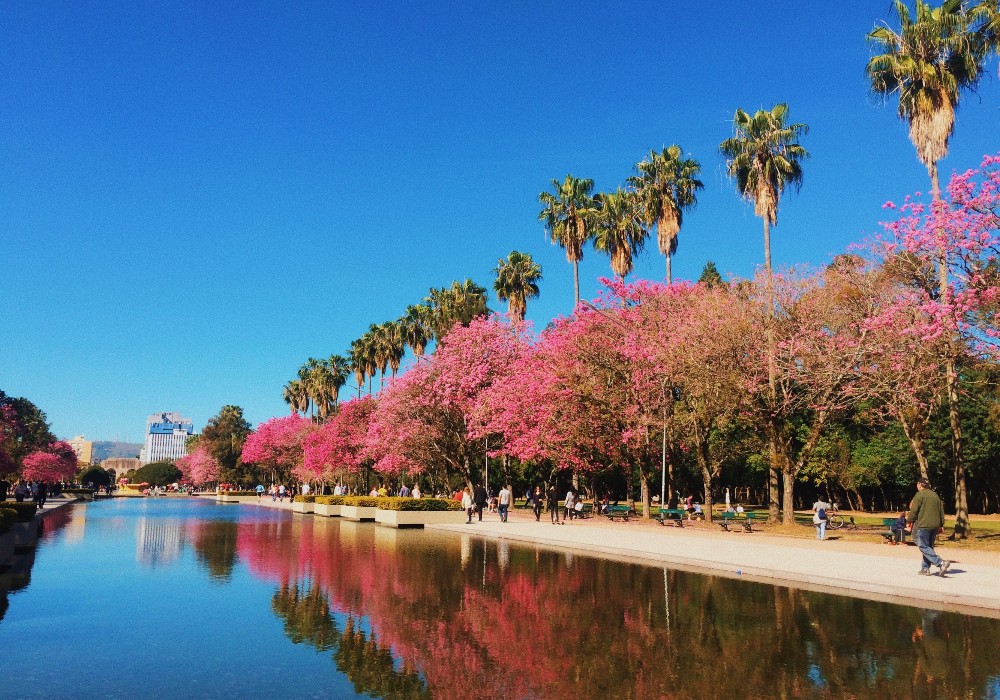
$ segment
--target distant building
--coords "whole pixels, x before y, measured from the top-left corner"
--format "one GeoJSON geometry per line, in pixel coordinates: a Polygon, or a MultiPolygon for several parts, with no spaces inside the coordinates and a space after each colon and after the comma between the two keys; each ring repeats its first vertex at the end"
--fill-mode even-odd
{"type": "Polygon", "coordinates": [[[125,476],[128,472],[136,470],[142,466],[141,460],[134,458],[128,458],[114,457],[106,459],[101,463],[101,467],[106,470],[115,472],[116,480],[125,476]]]}
{"type": "Polygon", "coordinates": [[[66,441],[73,449],[76,454],[78,466],[90,466],[93,462],[93,442],[87,440],[81,435],[66,441]]]}
{"type": "Polygon", "coordinates": [[[147,421],[145,443],[140,456],[140,461],[144,464],[167,460],[173,461],[185,456],[187,452],[185,443],[188,437],[193,434],[193,422],[179,413],[173,412],[167,412],[150,415],[147,421]]]}

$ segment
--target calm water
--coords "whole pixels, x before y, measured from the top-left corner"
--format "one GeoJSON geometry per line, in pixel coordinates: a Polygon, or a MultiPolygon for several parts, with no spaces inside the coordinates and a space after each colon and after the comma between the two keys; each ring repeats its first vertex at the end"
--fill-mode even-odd
{"type": "Polygon", "coordinates": [[[1000,698],[1000,622],[637,565],[622,564],[451,534],[405,531],[200,500],[120,499],[65,509],[46,520],[47,533],[34,555],[23,557],[0,580],[1,697],[33,698],[352,697],[411,698],[685,698],[719,697],[1000,698]]]}

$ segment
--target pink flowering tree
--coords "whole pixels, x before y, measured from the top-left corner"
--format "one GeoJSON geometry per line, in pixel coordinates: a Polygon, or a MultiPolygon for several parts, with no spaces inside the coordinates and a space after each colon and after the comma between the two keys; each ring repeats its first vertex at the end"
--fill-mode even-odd
{"type": "Polygon", "coordinates": [[[527,346],[528,329],[524,323],[510,323],[495,317],[474,319],[468,326],[455,326],[440,342],[431,359],[419,362],[381,391],[368,433],[366,454],[374,460],[374,469],[387,474],[426,473],[447,486],[454,476],[471,483],[475,467],[485,454],[487,433],[472,434],[469,429],[471,417],[483,392],[510,372],[527,346]]]}
{"type": "Polygon", "coordinates": [[[22,473],[25,479],[45,481],[61,481],[73,479],[77,471],[77,457],[71,446],[63,441],[57,441],[44,448],[32,452],[24,458],[22,473]]]}
{"type": "Polygon", "coordinates": [[[219,463],[210,453],[207,447],[199,445],[192,453],[177,460],[176,465],[183,475],[184,479],[196,485],[202,485],[216,482],[220,479],[221,467],[219,463]]]}
{"type": "Polygon", "coordinates": [[[285,481],[302,463],[305,438],[316,428],[311,420],[297,414],[286,416],[273,418],[259,425],[255,431],[248,436],[243,447],[241,458],[244,464],[257,464],[271,471],[271,478],[273,482],[285,481]]]}
{"type": "Polygon", "coordinates": [[[372,415],[375,409],[375,401],[372,397],[354,398],[341,404],[333,417],[306,437],[304,444],[303,464],[297,473],[300,477],[309,480],[327,480],[342,479],[346,475],[356,476],[362,472],[365,462],[363,451],[372,415]]]}
{"type": "MultiPolygon", "coordinates": [[[[931,317],[930,336],[941,336],[946,344],[941,366],[950,420],[952,452],[951,457],[954,468],[956,523],[954,537],[965,538],[972,532],[969,520],[959,409],[959,379],[956,367],[964,352],[996,356],[1000,332],[996,324],[996,312],[1000,289],[997,270],[1000,245],[1000,155],[984,156],[981,168],[956,174],[951,179],[942,198],[935,198],[929,205],[909,197],[898,207],[900,218],[883,224],[886,234],[879,242],[883,259],[909,269],[921,311],[931,317]]],[[[889,203],[886,208],[897,209],[896,205],[889,203]]]]}

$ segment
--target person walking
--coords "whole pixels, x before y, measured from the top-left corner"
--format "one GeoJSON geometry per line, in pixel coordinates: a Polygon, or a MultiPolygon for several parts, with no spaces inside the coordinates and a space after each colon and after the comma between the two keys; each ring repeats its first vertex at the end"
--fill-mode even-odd
{"type": "Polygon", "coordinates": [[[550,516],[552,524],[559,524],[558,501],[558,495],[555,486],[551,485],[547,492],[547,508],[550,513],[550,516]]]}
{"type": "Polygon", "coordinates": [[[542,492],[540,487],[536,485],[532,499],[532,504],[536,522],[540,522],[540,517],[543,507],[544,494],[542,492]]]}
{"type": "Polygon", "coordinates": [[[938,576],[944,577],[952,562],[942,559],[934,550],[936,536],[944,531],[944,508],[940,497],[932,490],[929,480],[919,479],[916,486],[917,492],[911,503],[909,511],[906,517],[913,538],[922,554],[922,565],[918,575],[931,575],[930,566],[939,566],[938,576]]]}
{"type": "Polygon", "coordinates": [[[506,523],[508,520],[508,513],[513,495],[510,485],[504,485],[498,494],[498,511],[502,522],[506,523]]]}
{"type": "Polygon", "coordinates": [[[828,522],[827,511],[830,505],[819,497],[813,505],[813,523],[816,528],[816,536],[818,540],[825,540],[825,529],[828,522]]]}
{"type": "Polygon", "coordinates": [[[473,491],[473,499],[478,515],[478,521],[482,521],[483,512],[487,505],[489,497],[484,486],[478,484],[473,491]]]}
{"type": "Polygon", "coordinates": [[[467,485],[461,495],[461,503],[462,509],[466,511],[467,515],[467,524],[471,523],[473,504],[472,494],[470,489],[467,485]]]}
{"type": "Polygon", "coordinates": [[[575,515],[574,506],[575,496],[571,487],[567,492],[564,501],[564,509],[563,522],[565,523],[568,519],[572,519],[575,515]]]}

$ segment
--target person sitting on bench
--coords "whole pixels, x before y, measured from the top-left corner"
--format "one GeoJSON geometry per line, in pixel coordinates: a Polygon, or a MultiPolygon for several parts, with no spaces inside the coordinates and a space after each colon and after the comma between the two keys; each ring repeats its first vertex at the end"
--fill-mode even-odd
{"type": "Polygon", "coordinates": [[[902,543],[905,535],[907,524],[906,515],[906,511],[903,511],[893,524],[889,527],[892,534],[894,543],[902,543]]]}

